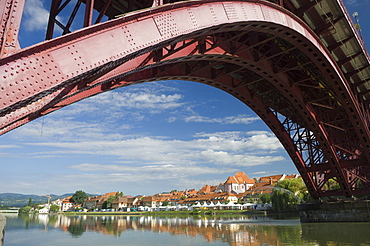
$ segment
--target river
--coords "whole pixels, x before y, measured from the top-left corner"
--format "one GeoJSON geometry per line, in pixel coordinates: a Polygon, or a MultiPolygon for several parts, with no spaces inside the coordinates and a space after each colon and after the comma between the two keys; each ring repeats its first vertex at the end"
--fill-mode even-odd
{"type": "Polygon", "coordinates": [[[37,215],[21,216],[5,214],[7,219],[3,246],[10,246],[18,245],[25,246],[36,246],[51,245],[55,246],[94,245],[112,246],[117,245],[128,245],[132,246],[139,245],[174,245],[178,246],[189,245],[195,246],[218,245],[240,246],[245,245],[349,245],[370,245],[370,223],[323,223],[301,224],[298,218],[280,219],[270,217],[232,216],[202,217],[194,216],[177,217],[157,216],[87,216],[37,215]]]}

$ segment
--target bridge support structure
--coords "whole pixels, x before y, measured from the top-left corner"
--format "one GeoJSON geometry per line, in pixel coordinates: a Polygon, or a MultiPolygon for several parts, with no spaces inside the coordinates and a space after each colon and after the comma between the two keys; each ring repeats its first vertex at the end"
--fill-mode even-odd
{"type": "Polygon", "coordinates": [[[325,202],[318,203],[302,204],[298,205],[298,209],[300,213],[300,219],[302,223],[309,223],[332,222],[370,222],[370,200],[357,200],[359,201],[344,202],[346,201],[334,202],[325,202]]]}

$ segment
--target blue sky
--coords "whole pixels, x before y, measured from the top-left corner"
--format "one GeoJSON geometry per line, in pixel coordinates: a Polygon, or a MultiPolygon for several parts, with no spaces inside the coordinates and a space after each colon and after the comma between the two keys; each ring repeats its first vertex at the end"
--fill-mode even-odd
{"type": "MultiPolygon", "coordinates": [[[[225,92],[209,86],[193,82],[175,81],[147,83],[126,87],[92,97],[64,108],[12,131],[0,137],[1,170],[0,175],[0,193],[9,192],[28,194],[62,194],[82,190],[86,192],[99,194],[115,191],[122,191],[126,194],[135,195],[143,194],[148,195],[171,190],[199,189],[205,184],[217,185],[238,171],[243,171],[251,178],[285,173],[292,174],[298,172],[279,142],[264,123],[245,105],[225,92]]],[[[44,40],[50,1],[34,0],[27,0],[20,35],[20,43],[23,48],[44,40]]],[[[369,41],[367,28],[364,24],[369,22],[370,1],[366,0],[346,0],[349,14],[357,10],[365,42],[369,41]]]]}

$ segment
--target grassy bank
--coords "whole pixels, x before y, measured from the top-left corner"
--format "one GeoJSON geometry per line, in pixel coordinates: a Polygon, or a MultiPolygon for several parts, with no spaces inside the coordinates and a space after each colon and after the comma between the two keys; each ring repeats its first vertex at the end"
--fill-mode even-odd
{"type": "Polygon", "coordinates": [[[240,214],[249,215],[247,214],[254,215],[256,214],[263,215],[267,213],[265,211],[247,210],[198,210],[196,211],[162,211],[140,212],[63,212],[59,214],[61,214],[69,216],[84,215],[123,215],[127,216],[129,215],[131,216],[154,215],[222,215],[233,214],[235,215],[240,214]]]}
{"type": "Polygon", "coordinates": [[[148,212],[61,212],[60,214],[68,216],[85,215],[92,215],[96,216],[97,215],[143,215],[147,213],[148,212]]]}

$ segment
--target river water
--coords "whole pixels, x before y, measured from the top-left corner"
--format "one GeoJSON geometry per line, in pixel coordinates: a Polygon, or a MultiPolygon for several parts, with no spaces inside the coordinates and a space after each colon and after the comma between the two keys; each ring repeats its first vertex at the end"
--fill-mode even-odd
{"type": "Polygon", "coordinates": [[[186,217],[146,216],[84,216],[40,215],[21,216],[6,214],[7,219],[3,246],[10,246],[18,245],[27,246],[36,246],[51,245],[55,246],[94,245],[114,246],[119,245],[128,245],[132,246],[139,245],[174,245],[178,246],[189,245],[195,246],[214,245],[228,245],[232,246],[251,245],[364,245],[370,245],[370,223],[323,223],[301,224],[298,218],[280,219],[268,217],[232,216],[209,217],[193,216],[186,217]]]}

